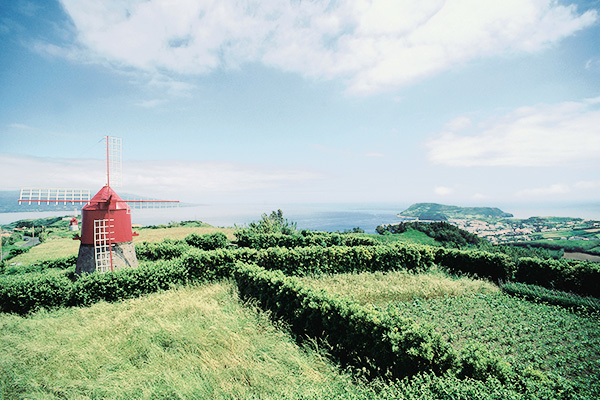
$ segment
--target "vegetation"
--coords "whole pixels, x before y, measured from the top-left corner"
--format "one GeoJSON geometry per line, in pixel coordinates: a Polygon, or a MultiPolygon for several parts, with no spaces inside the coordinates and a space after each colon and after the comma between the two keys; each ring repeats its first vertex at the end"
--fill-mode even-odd
{"type": "Polygon", "coordinates": [[[475,235],[446,222],[421,223],[417,222],[407,222],[403,223],[380,226],[376,228],[377,233],[382,234],[389,232],[393,234],[399,234],[404,233],[410,230],[419,231],[424,233],[436,241],[448,247],[454,247],[459,248],[471,245],[476,245],[484,241],[475,235]]]}
{"type": "Polygon", "coordinates": [[[434,203],[415,203],[399,214],[403,217],[409,217],[418,218],[422,220],[439,220],[444,221],[450,219],[486,219],[509,218],[514,216],[497,208],[483,207],[462,207],[445,205],[434,203]]]}
{"type": "Polygon", "coordinates": [[[30,266],[3,268],[0,281],[0,371],[0,393],[7,398],[177,398],[428,399],[567,399],[600,397],[600,384],[591,378],[600,375],[600,334],[596,298],[583,298],[560,292],[556,288],[600,297],[594,284],[600,276],[600,266],[495,252],[487,252],[474,245],[462,249],[417,245],[391,239],[400,235],[329,234],[299,231],[278,211],[230,235],[228,231],[201,231],[215,228],[178,226],[146,230],[161,233],[195,229],[177,238],[136,243],[140,268],[74,277],[71,254],[49,261],[34,261],[30,266]],[[502,288],[476,277],[504,281],[502,288]]]}

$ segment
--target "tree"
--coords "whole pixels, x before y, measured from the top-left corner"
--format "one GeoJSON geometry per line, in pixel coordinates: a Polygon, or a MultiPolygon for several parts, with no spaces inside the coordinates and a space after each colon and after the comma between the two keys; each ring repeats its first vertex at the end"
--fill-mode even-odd
{"type": "Polygon", "coordinates": [[[272,211],[270,215],[262,214],[261,219],[257,222],[251,222],[248,226],[248,230],[253,233],[272,233],[291,234],[296,233],[297,227],[295,222],[288,222],[288,220],[283,218],[283,213],[281,209],[276,211],[272,211]]]}

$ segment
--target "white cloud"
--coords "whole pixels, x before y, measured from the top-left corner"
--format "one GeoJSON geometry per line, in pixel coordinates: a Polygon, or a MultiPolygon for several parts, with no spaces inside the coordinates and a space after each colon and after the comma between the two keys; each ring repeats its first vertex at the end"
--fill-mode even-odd
{"type": "Polygon", "coordinates": [[[487,166],[525,166],[534,167],[578,164],[599,167],[600,157],[600,104],[593,99],[580,102],[568,102],[551,105],[539,105],[531,107],[523,107],[498,118],[493,118],[478,125],[475,132],[467,132],[447,130],[430,139],[427,143],[429,159],[434,163],[460,167],[487,166]]]}
{"type": "Polygon", "coordinates": [[[453,189],[448,187],[443,186],[439,186],[434,188],[434,193],[437,195],[442,196],[446,196],[451,194],[455,191],[453,189]]]}
{"type": "MultiPolygon", "coordinates": [[[[311,171],[292,169],[270,165],[248,164],[229,162],[135,161],[123,162],[123,185],[118,191],[152,197],[166,196],[183,200],[191,201],[217,195],[243,196],[247,194],[315,181],[321,178],[317,173],[311,171]]],[[[41,158],[0,154],[0,170],[12,172],[4,178],[3,186],[7,191],[23,187],[66,188],[77,188],[98,190],[106,183],[105,161],[99,160],[41,158]]]]}
{"type": "Polygon", "coordinates": [[[19,123],[13,123],[8,125],[11,128],[13,128],[21,130],[29,130],[34,129],[30,126],[25,124],[19,123]]]}
{"type": "Polygon", "coordinates": [[[382,158],[386,156],[382,153],[376,152],[368,152],[364,154],[365,157],[374,158],[382,158]]]}
{"type": "Polygon", "coordinates": [[[552,185],[545,187],[532,188],[520,190],[515,194],[519,197],[545,197],[566,194],[570,193],[571,189],[569,185],[563,184],[552,184],[552,185]]]}
{"type": "MultiPolygon", "coordinates": [[[[131,68],[160,75],[201,74],[220,68],[237,68],[246,63],[258,62],[318,79],[342,78],[351,92],[365,94],[391,89],[408,84],[477,58],[517,52],[534,52],[593,24],[598,19],[596,10],[579,14],[574,6],[562,6],[551,0],[507,0],[500,2],[483,2],[479,0],[361,0],[332,2],[324,0],[306,2],[273,0],[250,0],[243,2],[221,0],[197,1],[131,0],[125,1],[61,0],[77,31],[78,44],[72,49],[81,60],[80,46],[89,49],[86,58],[109,63],[116,67],[131,68]]],[[[47,51],[60,54],[59,49],[49,47],[47,51]]]]}

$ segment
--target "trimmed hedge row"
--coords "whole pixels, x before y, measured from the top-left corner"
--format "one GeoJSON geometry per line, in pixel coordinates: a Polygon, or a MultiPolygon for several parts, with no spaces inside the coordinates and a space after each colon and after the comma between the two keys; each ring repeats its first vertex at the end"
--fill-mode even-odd
{"type": "Polygon", "coordinates": [[[229,246],[229,241],[224,233],[220,232],[214,232],[216,233],[200,235],[196,233],[192,233],[185,237],[185,242],[191,246],[205,250],[213,250],[221,248],[225,248],[229,246]]]}
{"type": "Polygon", "coordinates": [[[289,248],[318,246],[322,247],[341,246],[371,246],[381,244],[378,240],[370,237],[357,235],[319,232],[303,231],[298,234],[291,235],[276,233],[269,234],[265,233],[254,233],[247,230],[240,230],[235,233],[238,246],[256,249],[265,249],[273,247],[282,247],[289,248]]]}
{"type": "Polygon", "coordinates": [[[429,269],[433,262],[433,252],[429,248],[413,246],[385,246],[327,247],[314,246],[292,249],[275,247],[262,250],[246,249],[229,250],[221,249],[208,252],[189,250],[184,257],[185,262],[191,262],[195,265],[202,265],[205,270],[216,270],[220,266],[240,261],[254,263],[268,270],[280,270],[287,275],[303,276],[310,274],[355,272],[360,271],[386,271],[396,269],[423,271],[429,269]]]}
{"type": "Polygon", "coordinates": [[[552,260],[542,260],[534,258],[521,258],[518,262],[515,277],[515,281],[543,286],[547,288],[573,292],[579,294],[600,297],[600,264],[588,262],[571,262],[552,260]]]}
{"type": "Polygon", "coordinates": [[[502,291],[514,296],[521,296],[527,299],[535,301],[539,301],[558,306],[586,311],[600,311],[600,300],[594,297],[583,297],[561,291],[553,290],[534,285],[512,282],[508,282],[501,285],[502,291]]]}
{"type": "Polygon", "coordinates": [[[475,275],[497,281],[509,281],[514,280],[518,282],[537,285],[547,288],[573,292],[582,295],[600,297],[600,264],[588,262],[577,262],[562,260],[547,260],[525,257],[518,259],[516,263],[508,256],[504,254],[479,251],[440,248],[435,250],[435,262],[445,267],[453,273],[463,273],[475,275]]]}
{"type": "Polygon", "coordinates": [[[135,269],[122,269],[111,273],[99,274],[86,274],[74,282],[69,279],[63,274],[38,273],[16,276],[8,276],[0,278],[0,311],[21,314],[26,314],[44,308],[53,308],[69,306],[82,306],[89,305],[102,300],[107,301],[114,301],[136,297],[159,290],[168,289],[173,285],[187,282],[189,278],[189,273],[180,262],[173,261],[169,262],[159,262],[139,267],[135,269]]]}
{"type": "Polygon", "coordinates": [[[453,273],[461,273],[475,275],[493,280],[506,280],[511,279],[515,271],[515,266],[510,257],[504,254],[479,251],[471,251],[443,248],[438,248],[435,253],[435,262],[445,267],[453,273]]]}
{"type": "Polygon", "coordinates": [[[449,371],[460,377],[469,377],[483,380],[494,377],[504,382],[526,379],[517,373],[510,365],[497,357],[490,355],[483,347],[474,346],[466,348],[458,353],[430,326],[422,325],[393,313],[393,309],[384,311],[371,307],[365,307],[333,296],[323,291],[317,291],[304,287],[297,278],[286,276],[280,271],[268,271],[255,265],[237,264],[233,272],[242,298],[255,298],[261,307],[272,312],[273,316],[289,323],[291,329],[299,338],[308,337],[325,339],[331,347],[330,353],[344,365],[351,366],[366,373],[369,377],[382,376],[399,378],[425,371],[432,371],[439,374],[449,371]]]}
{"type": "Polygon", "coordinates": [[[334,273],[360,271],[390,270],[400,268],[418,271],[428,269],[433,261],[433,253],[425,248],[386,246],[335,247],[325,248],[317,246],[297,249],[273,248],[264,250],[242,249],[233,250],[221,249],[206,251],[191,247],[182,242],[167,241],[158,243],[146,243],[138,248],[138,256],[150,259],[163,257],[164,260],[134,269],[121,269],[112,273],[83,275],[75,283],[63,275],[59,277],[52,274],[24,274],[17,277],[7,276],[0,279],[0,311],[24,314],[38,309],[65,306],[87,305],[100,300],[113,301],[133,297],[168,287],[173,284],[189,281],[219,279],[232,276],[232,265],[238,262],[253,262],[267,269],[279,269],[290,275],[302,275],[318,273],[334,273]]]}
{"type": "Polygon", "coordinates": [[[135,250],[138,260],[146,260],[151,261],[164,260],[168,260],[182,256],[182,255],[191,248],[184,240],[178,240],[166,239],[160,242],[145,242],[135,245],[135,250]]]}

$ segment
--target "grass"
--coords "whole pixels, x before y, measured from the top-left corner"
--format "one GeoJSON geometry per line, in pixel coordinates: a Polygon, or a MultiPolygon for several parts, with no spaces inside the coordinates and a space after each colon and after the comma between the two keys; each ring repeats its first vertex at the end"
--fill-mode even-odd
{"type": "MultiPolygon", "coordinates": [[[[78,254],[80,242],[69,237],[67,238],[60,238],[54,237],[48,238],[45,242],[33,247],[26,253],[17,256],[11,259],[9,263],[21,263],[24,265],[31,265],[37,262],[55,259],[78,254]]],[[[160,241],[166,238],[177,239],[183,239],[188,235],[192,233],[196,233],[201,235],[222,232],[231,240],[235,239],[234,232],[234,228],[196,227],[175,227],[171,228],[151,229],[140,229],[136,231],[140,234],[133,238],[134,243],[140,243],[145,241],[152,242],[160,241]]]]}
{"type": "Polygon", "coordinates": [[[64,309],[53,312],[39,312],[27,318],[0,314],[0,388],[3,398],[51,399],[58,398],[145,399],[156,398],[294,398],[303,393],[317,393],[352,386],[349,377],[339,373],[326,359],[315,352],[298,348],[284,331],[273,326],[267,315],[250,306],[242,306],[233,285],[227,282],[196,287],[185,287],[115,304],[101,303],[89,308],[64,309]]]}
{"type": "Polygon", "coordinates": [[[386,305],[391,302],[404,302],[416,299],[431,299],[446,296],[455,296],[476,293],[492,293],[500,291],[497,286],[488,282],[464,277],[457,277],[451,276],[441,271],[433,270],[427,273],[417,274],[403,271],[343,274],[301,278],[308,285],[316,289],[323,289],[331,293],[350,298],[362,304],[386,305]]]}

